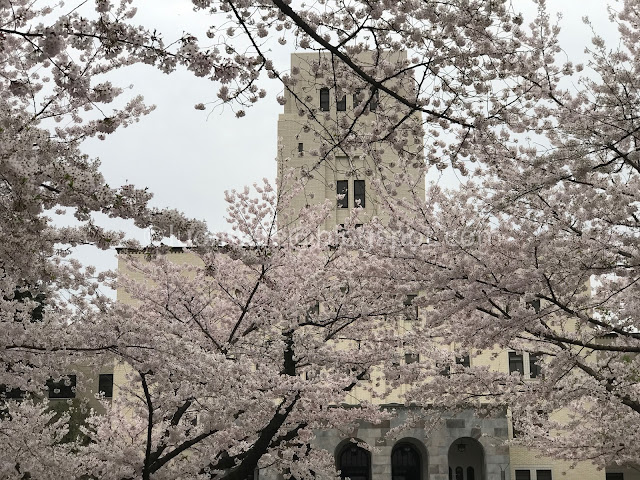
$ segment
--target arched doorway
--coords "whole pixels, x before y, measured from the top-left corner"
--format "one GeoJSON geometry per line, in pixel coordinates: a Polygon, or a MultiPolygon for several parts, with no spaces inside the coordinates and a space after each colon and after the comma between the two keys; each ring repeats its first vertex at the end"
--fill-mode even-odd
{"type": "Polygon", "coordinates": [[[475,439],[468,437],[462,437],[454,441],[451,445],[448,452],[449,476],[449,480],[484,480],[484,451],[481,444],[475,439]]]}
{"type": "Polygon", "coordinates": [[[392,471],[392,480],[421,480],[422,462],[420,453],[414,445],[406,442],[399,443],[393,448],[391,457],[392,471]]]}
{"type": "Polygon", "coordinates": [[[340,471],[340,475],[342,479],[349,478],[352,480],[370,480],[370,466],[371,462],[370,457],[370,453],[366,450],[354,444],[351,443],[344,446],[339,452],[337,459],[337,466],[340,471]]]}

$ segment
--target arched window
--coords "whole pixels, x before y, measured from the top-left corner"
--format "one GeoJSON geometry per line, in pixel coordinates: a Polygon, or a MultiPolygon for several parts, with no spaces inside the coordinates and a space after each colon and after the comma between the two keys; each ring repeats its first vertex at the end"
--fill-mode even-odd
{"type": "Polygon", "coordinates": [[[329,105],[330,99],[329,92],[329,88],[324,87],[320,89],[320,110],[323,111],[329,111],[329,105]]]}
{"type": "Polygon", "coordinates": [[[415,447],[408,443],[400,443],[394,447],[391,458],[392,468],[392,480],[421,480],[421,456],[415,447]]]}
{"type": "Polygon", "coordinates": [[[467,469],[467,480],[475,480],[475,472],[473,467],[469,466],[467,469]]]}
{"type": "Polygon", "coordinates": [[[340,452],[338,459],[338,469],[340,470],[342,479],[349,478],[352,480],[370,480],[370,456],[369,452],[362,448],[352,444],[348,444],[340,452]]]}
{"type": "Polygon", "coordinates": [[[455,480],[464,480],[463,477],[463,468],[459,466],[455,468],[455,480]]]}

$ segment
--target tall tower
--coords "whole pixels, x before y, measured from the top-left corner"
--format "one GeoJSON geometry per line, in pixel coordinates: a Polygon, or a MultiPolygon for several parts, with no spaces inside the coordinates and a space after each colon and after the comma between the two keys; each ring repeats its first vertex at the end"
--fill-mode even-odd
{"type": "MultiPolygon", "coordinates": [[[[288,210],[293,214],[310,205],[315,205],[328,201],[333,203],[335,207],[323,225],[327,231],[345,223],[355,207],[360,207],[357,223],[364,223],[377,216],[384,220],[387,216],[382,207],[386,197],[424,197],[424,179],[422,154],[423,142],[421,116],[385,93],[365,83],[351,68],[327,52],[291,54],[291,76],[286,80],[284,113],[280,114],[278,122],[278,176],[280,181],[286,172],[293,172],[294,178],[304,186],[293,198],[288,210]]],[[[412,74],[389,74],[386,78],[384,72],[402,72],[408,65],[406,52],[373,52],[365,51],[354,57],[357,65],[392,91],[411,98],[415,83],[412,74]]]]}

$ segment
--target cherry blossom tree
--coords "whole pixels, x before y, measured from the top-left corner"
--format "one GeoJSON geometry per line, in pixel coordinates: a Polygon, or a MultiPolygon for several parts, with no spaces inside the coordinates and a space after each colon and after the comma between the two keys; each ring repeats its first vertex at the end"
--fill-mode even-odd
{"type": "Polygon", "coordinates": [[[638,392],[638,154],[637,139],[638,1],[624,0],[610,13],[621,39],[614,49],[594,33],[586,65],[574,65],[563,56],[557,28],[539,0],[537,14],[528,19],[504,0],[357,2],[330,1],[304,7],[278,0],[256,2],[193,0],[194,8],[212,16],[212,48],[205,48],[189,33],[169,45],[151,28],[136,26],[132,3],[97,0],[90,12],[83,3],[64,10],[21,0],[0,0],[0,193],[2,364],[0,379],[7,397],[15,389],[37,391],[68,362],[80,359],[107,361],[114,355],[131,365],[130,395],[106,415],[88,418],[89,445],[61,445],[64,419],[54,420],[32,402],[7,402],[0,427],[14,441],[1,468],[6,478],[38,477],[45,464],[24,455],[41,447],[69,477],[86,475],[110,478],[198,478],[209,474],[242,480],[257,466],[272,466],[299,479],[334,469],[328,454],[310,448],[314,428],[344,428],[359,420],[379,421],[384,414],[367,403],[348,409],[337,407],[356,387],[376,395],[379,370],[393,367],[399,335],[392,318],[402,313],[404,294],[421,291],[416,301],[427,313],[424,325],[400,338],[427,359],[404,373],[421,378],[406,401],[450,409],[509,405],[523,442],[567,458],[625,463],[639,459],[640,403],[638,392]],[[453,168],[466,179],[458,189],[428,188],[427,198],[394,198],[394,184],[403,181],[402,173],[378,176],[376,186],[392,220],[387,227],[378,223],[335,242],[314,241],[315,229],[329,206],[309,209],[286,230],[280,200],[268,187],[260,187],[257,201],[244,192],[232,197],[231,219],[239,234],[218,237],[214,248],[194,253],[200,261],[186,270],[161,259],[131,265],[151,283],[122,280],[137,304],[116,307],[96,292],[102,278],[65,256],[66,248],[87,242],[103,249],[123,241],[121,234],[103,229],[92,219],[93,211],[155,227],[160,239],[171,227],[204,239],[204,227],[171,210],[149,208],[150,192],[129,185],[111,188],[100,174],[98,163],[81,154],[80,143],[86,137],[105,137],[151,111],[139,97],[125,99],[123,90],[109,81],[109,72],[135,63],[146,63],[168,73],[180,67],[219,83],[218,102],[236,104],[238,117],[265,95],[264,76],[278,79],[286,89],[280,101],[294,101],[303,122],[319,135],[318,166],[338,151],[349,155],[377,144],[436,169],[453,168]],[[295,73],[279,69],[271,55],[272,43],[330,53],[307,66],[336,94],[358,95],[362,106],[327,127],[313,100],[297,94],[295,73]],[[543,374],[537,380],[476,366],[453,366],[448,376],[439,375],[441,363],[452,355],[504,348],[525,352],[539,361],[543,374]],[[57,228],[48,215],[68,208],[80,226],[57,228]],[[406,132],[425,137],[424,151],[407,149],[406,132]],[[373,116],[365,114],[378,95],[393,100],[373,116]],[[392,61],[383,52],[400,50],[409,54],[392,61]],[[553,412],[567,410],[569,419],[556,424],[553,412]],[[442,341],[456,345],[454,353],[437,348],[442,341]],[[358,62],[365,51],[374,51],[368,64],[358,62]]]}
{"type": "Polygon", "coordinates": [[[381,366],[398,362],[402,351],[388,346],[403,342],[396,319],[404,317],[405,284],[374,274],[379,260],[354,251],[342,235],[336,233],[329,242],[318,239],[318,226],[331,211],[334,202],[304,211],[295,226],[276,229],[276,216],[282,225],[279,197],[267,183],[251,194],[249,190],[229,193],[232,233],[220,235],[218,248],[147,258],[143,254],[134,253],[120,282],[132,301],[123,306],[113,343],[121,357],[128,363],[130,382],[106,415],[90,420],[94,441],[79,452],[90,460],[84,473],[105,478],[204,478],[246,479],[260,466],[302,479],[321,474],[336,475],[332,453],[312,447],[317,429],[335,428],[347,434],[361,421],[377,423],[390,415],[374,403],[386,392],[381,366]]]}
{"type": "Polygon", "coordinates": [[[435,375],[435,379],[416,388],[407,400],[423,405],[486,408],[490,405],[509,405],[519,442],[571,460],[592,460],[599,464],[637,464],[640,398],[638,388],[638,205],[638,129],[637,125],[638,15],[640,4],[626,0],[610,11],[621,41],[613,46],[594,33],[585,65],[571,65],[562,51],[557,29],[551,26],[543,3],[529,33],[523,38],[523,49],[505,57],[517,101],[497,98],[490,108],[495,122],[490,128],[473,130],[466,141],[469,149],[465,162],[469,176],[455,192],[432,185],[423,201],[417,198],[389,202],[399,230],[423,241],[407,245],[400,256],[421,284],[418,305],[433,307],[426,316],[424,338],[439,335],[445,343],[455,345],[456,355],[471,354],[471,368],[457,366],[448,377],[438,375],[438,362],[452,353],[429,353],[430,343],[425,350],[424,376],[435,375]],[[534,368],[511,373],[473,364],[480,351],[500,352],[506,363],[506,350],[525,354],[534,368]]]}

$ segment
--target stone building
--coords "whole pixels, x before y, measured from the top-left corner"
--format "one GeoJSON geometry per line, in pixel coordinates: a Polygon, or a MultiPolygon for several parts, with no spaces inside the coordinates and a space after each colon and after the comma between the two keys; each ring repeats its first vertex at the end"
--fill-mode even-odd
{"type": "MultiPolygon", "coordinates": [[[[323,226],[328,230],[335,230],[347,221],[354,208],[361,207],[357,222],[366,222],[376,216],[384,219],[384,211],[381,207],[386,190],[379,185],[392,178],[403,178],[405,182],[392,193],[401,196],[424,195],[424,178],[420,163],[423,140],[420,127],[421,117],[386,94],[368,86],[354,89],[346,80],[353,73],[328,53],[297,53],[291,55],[291,77],[287,84],[284,109],[278,120],[278,173],[280,180],[289,172],[298,181],[302,180],[304,185],[294,196],[289,208],[293,219],[297,210],[327,201],[336,205],[323,226]],[[376,121],[388,126],[399,115],[407,115],[410,119],[394,133],[406,139],[403,150],[396,151],[377,138],[376,121]]],[[[509,445],[513,432],[507,407],[502,415],[482,418],[471,410],[458,413],[437,412],[440,419],[436,426],[406,429],[400,438],[391,441],[385,434],[392,428],[402,424],[412,409],[393,397],[384,407],[393,409],[398,413],[394,420],[380,425],[362,424],[347,437],[333,430],[317,431],[317,445],[334,454],[341,477],[356,480],[561,480],[639,480],[640,471],[616,468],[601,470],[584,461],[576,466],[540,455],[535,450],[509,445]],[[362,448],[358,443],[366,443],[371,449],[362,448]]],[[[488,353],[460,360],[467,364],[484,365],[510,372],[519,371],[528,381],[535,381],[540,372],[534,358],[525,353],[503,351],[494,356],[488,353]]],[[[397,63],[407,60],[404,52],[388,53],[377,56],[370,51],[357,56],[358,64],[369,72],[384,67],[385,62],[397,63]]],[[[404,95],[411,95],[412,78],[391,77],[384,85],[404,95]]]]}

